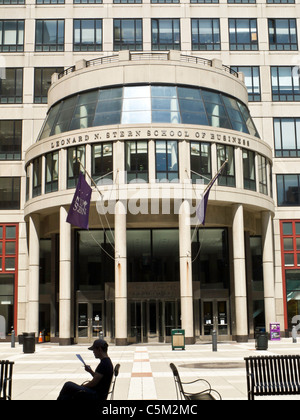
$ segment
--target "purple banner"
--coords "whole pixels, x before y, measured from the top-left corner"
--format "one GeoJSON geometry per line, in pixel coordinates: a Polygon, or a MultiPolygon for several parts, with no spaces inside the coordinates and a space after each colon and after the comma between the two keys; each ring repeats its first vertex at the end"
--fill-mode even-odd
{"type": "Polygon", "coordinates": [[[83,229],[88,229],[89,225],[89,212],[90,204],[92,189],[87,183],[83,174],[84,173],[80,173],[77,186],[69,212],[66,221],[71,224],[75,226],[79,227],[83,229]]]}

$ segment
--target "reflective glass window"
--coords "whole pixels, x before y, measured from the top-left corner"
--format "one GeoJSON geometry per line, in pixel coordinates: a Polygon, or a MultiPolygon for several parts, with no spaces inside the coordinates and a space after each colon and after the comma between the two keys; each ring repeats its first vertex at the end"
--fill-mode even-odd
{"type": "Polygon", "coordinates": [[[98,185],[100,183],[105,184],[108,180],[112,180],[113,162],[113,143],[102,143],[98,144],[92,146],[92,174],[93,178],[98,185]]]}
{"type": "Polygon", "coordinates": [[[235,175],[234,152],[234,147],[230,146],[222,145],[217,145],[217,156],[218,170],[220,169],[226,160],[228,160],[228,163],[226,164],[224,169],[221,175],[218,179],[218,184],[222,186],[226,186],[235,187],[235,175]]]}
{"type": "Polygon", "coordinates": [[[152,86],[151,92],[152,94],[152,123],[161,122],[177,124],[181,122],[176,87],[166,86],[152,86]]]}
{"type": "Polygon", "coordinates": [[[191,177],[194,182],[203,182],[203,184],[207,184],[211,179],[211,147],[210,143],[196,142],[190,142],[191,158],[191,177]]]}
{"type": "Polygon", "coordinates": [[[159,182],[166,182],[175,180],[179,178],[178,165],[178,146],[177,141],[156,141],[156,177],[159,182]]]}
{"type": "Polygon", "coordinates": [[[142,30],[142,19],[114,19],[114,51],[125,50],[141,51],[143,49],[142,30]]]}
{"type": "Polygon", "coordinates": [[[244,188],[249,190],[256,191],[256,187],[255,166],[255,153],[249,150],[244,149],[243,152],[243,166],[244,184],[244,188]]]}
{"type": "Polygon", "coordinates": [[[56,152],[53,152],[46,154],[46,164],[45,193],[53,192],[58,190],[58,182],[59,158],[59,154],[56,150],[56,152]]]}
{"type": "Polygon", "coordinates": [[[51,108],[49,112],[40,135],[39,140],[66,131],[106,125],[150,123],[186,124],[200,125],[227,128],[253,135],[260,138],[248,109],[245,105],[233,98],[214,91],[198,88],[162,85],[129,86],[107,89],[101,89],[79,94],[62,101],[51,108]]]}
{"type": "Polygon", "coordinates": [[[100,90],[100,93],[94,117],[93,126],[98,126],[116,124],[120,124],[121,120],[122,100],[123,88],[113,88],[111,89],[100,90]]]}
{"type": "Polygon", "coordinates": [[[150,86],[134,86],[132,87],[124,87],[123,103],[122,118],[121,124],[139,123],[151,123],[151,107],[150,86]]]}
{"type": "Polygon", "coordinates": [[[147,182],[148,180],[148,143],[145,141],[128,141],[125,145],[125,156],[126,162],[125,166],[127,174],[127,182],[137,181],[141,180],[147,182]]]}
{"type": "Polygon", "coordinates": [[[83,94],[81,94],[78,99],[73,115],[70,127],[70,130],[87,128],[91,126],[94,118],[95,110],[99,94],[97,90],[83,94]]]}

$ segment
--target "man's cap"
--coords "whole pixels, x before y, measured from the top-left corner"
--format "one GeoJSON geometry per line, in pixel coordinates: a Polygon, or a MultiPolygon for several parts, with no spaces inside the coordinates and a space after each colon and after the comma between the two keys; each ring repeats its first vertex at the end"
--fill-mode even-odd
{"type": "Polygon", "coordinates": [[[101,339],[96,339],[98,340],[95,340],[92,346],[87,349],[90,350],[94,350],[95,348],[99,348],[99,347],[105,350],[107,350],[108,346],[108,344],[105,340],[101,339]]]}

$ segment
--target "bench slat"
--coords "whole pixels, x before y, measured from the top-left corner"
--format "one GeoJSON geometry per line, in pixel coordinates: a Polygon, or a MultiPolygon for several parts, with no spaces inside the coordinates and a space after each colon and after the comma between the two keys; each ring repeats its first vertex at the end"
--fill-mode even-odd
{"type": "Polygon", "coordinates": [[[3,360],[1,361],[0,362],[0,400],[2,400],[11,399],[12,395],[12,378],[13,368],[14,362],[12,362],[7,360],[3,360]]]}
{"type": "Polygon", "coordinates": [[[246,364],[247,377],[248,399],[254,399],[254,396],[273,395],[291,395],[300,394],[300,355],[293,356],[261,356],[245,358],[246,364]]]}

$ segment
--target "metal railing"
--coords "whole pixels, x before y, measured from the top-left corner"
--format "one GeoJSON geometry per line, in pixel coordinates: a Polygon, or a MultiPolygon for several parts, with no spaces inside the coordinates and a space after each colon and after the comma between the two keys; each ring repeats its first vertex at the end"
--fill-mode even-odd
{"type": "MultiPolygon", "coordinates": [[[[159,60],[164,61],[170,61],[170,51],[162,52],[135,52],[129,51],[128,58],[129,61],[159,60]]],[[[86,67],[96,66],[101,65],[119,62],[120,58],[119,54],[115,54],[113,55],[100,57],[98,58],[86,61],[86,67]]],[[[197,56],[193,56],[182,54],[179,55],[181,62],[190,63],[205,66],[213,67],[213,61],[208,59],[202,58],[197,56]]],[[[67,75],[73,73],[76,69],[75,65],[66,69],[58,75],[58,79],[60,79],[67,75]]],[[[239,76],[237,72],[229,67],[224,65],[221,66],[223,70],[238,78],[239,76]]]]}

